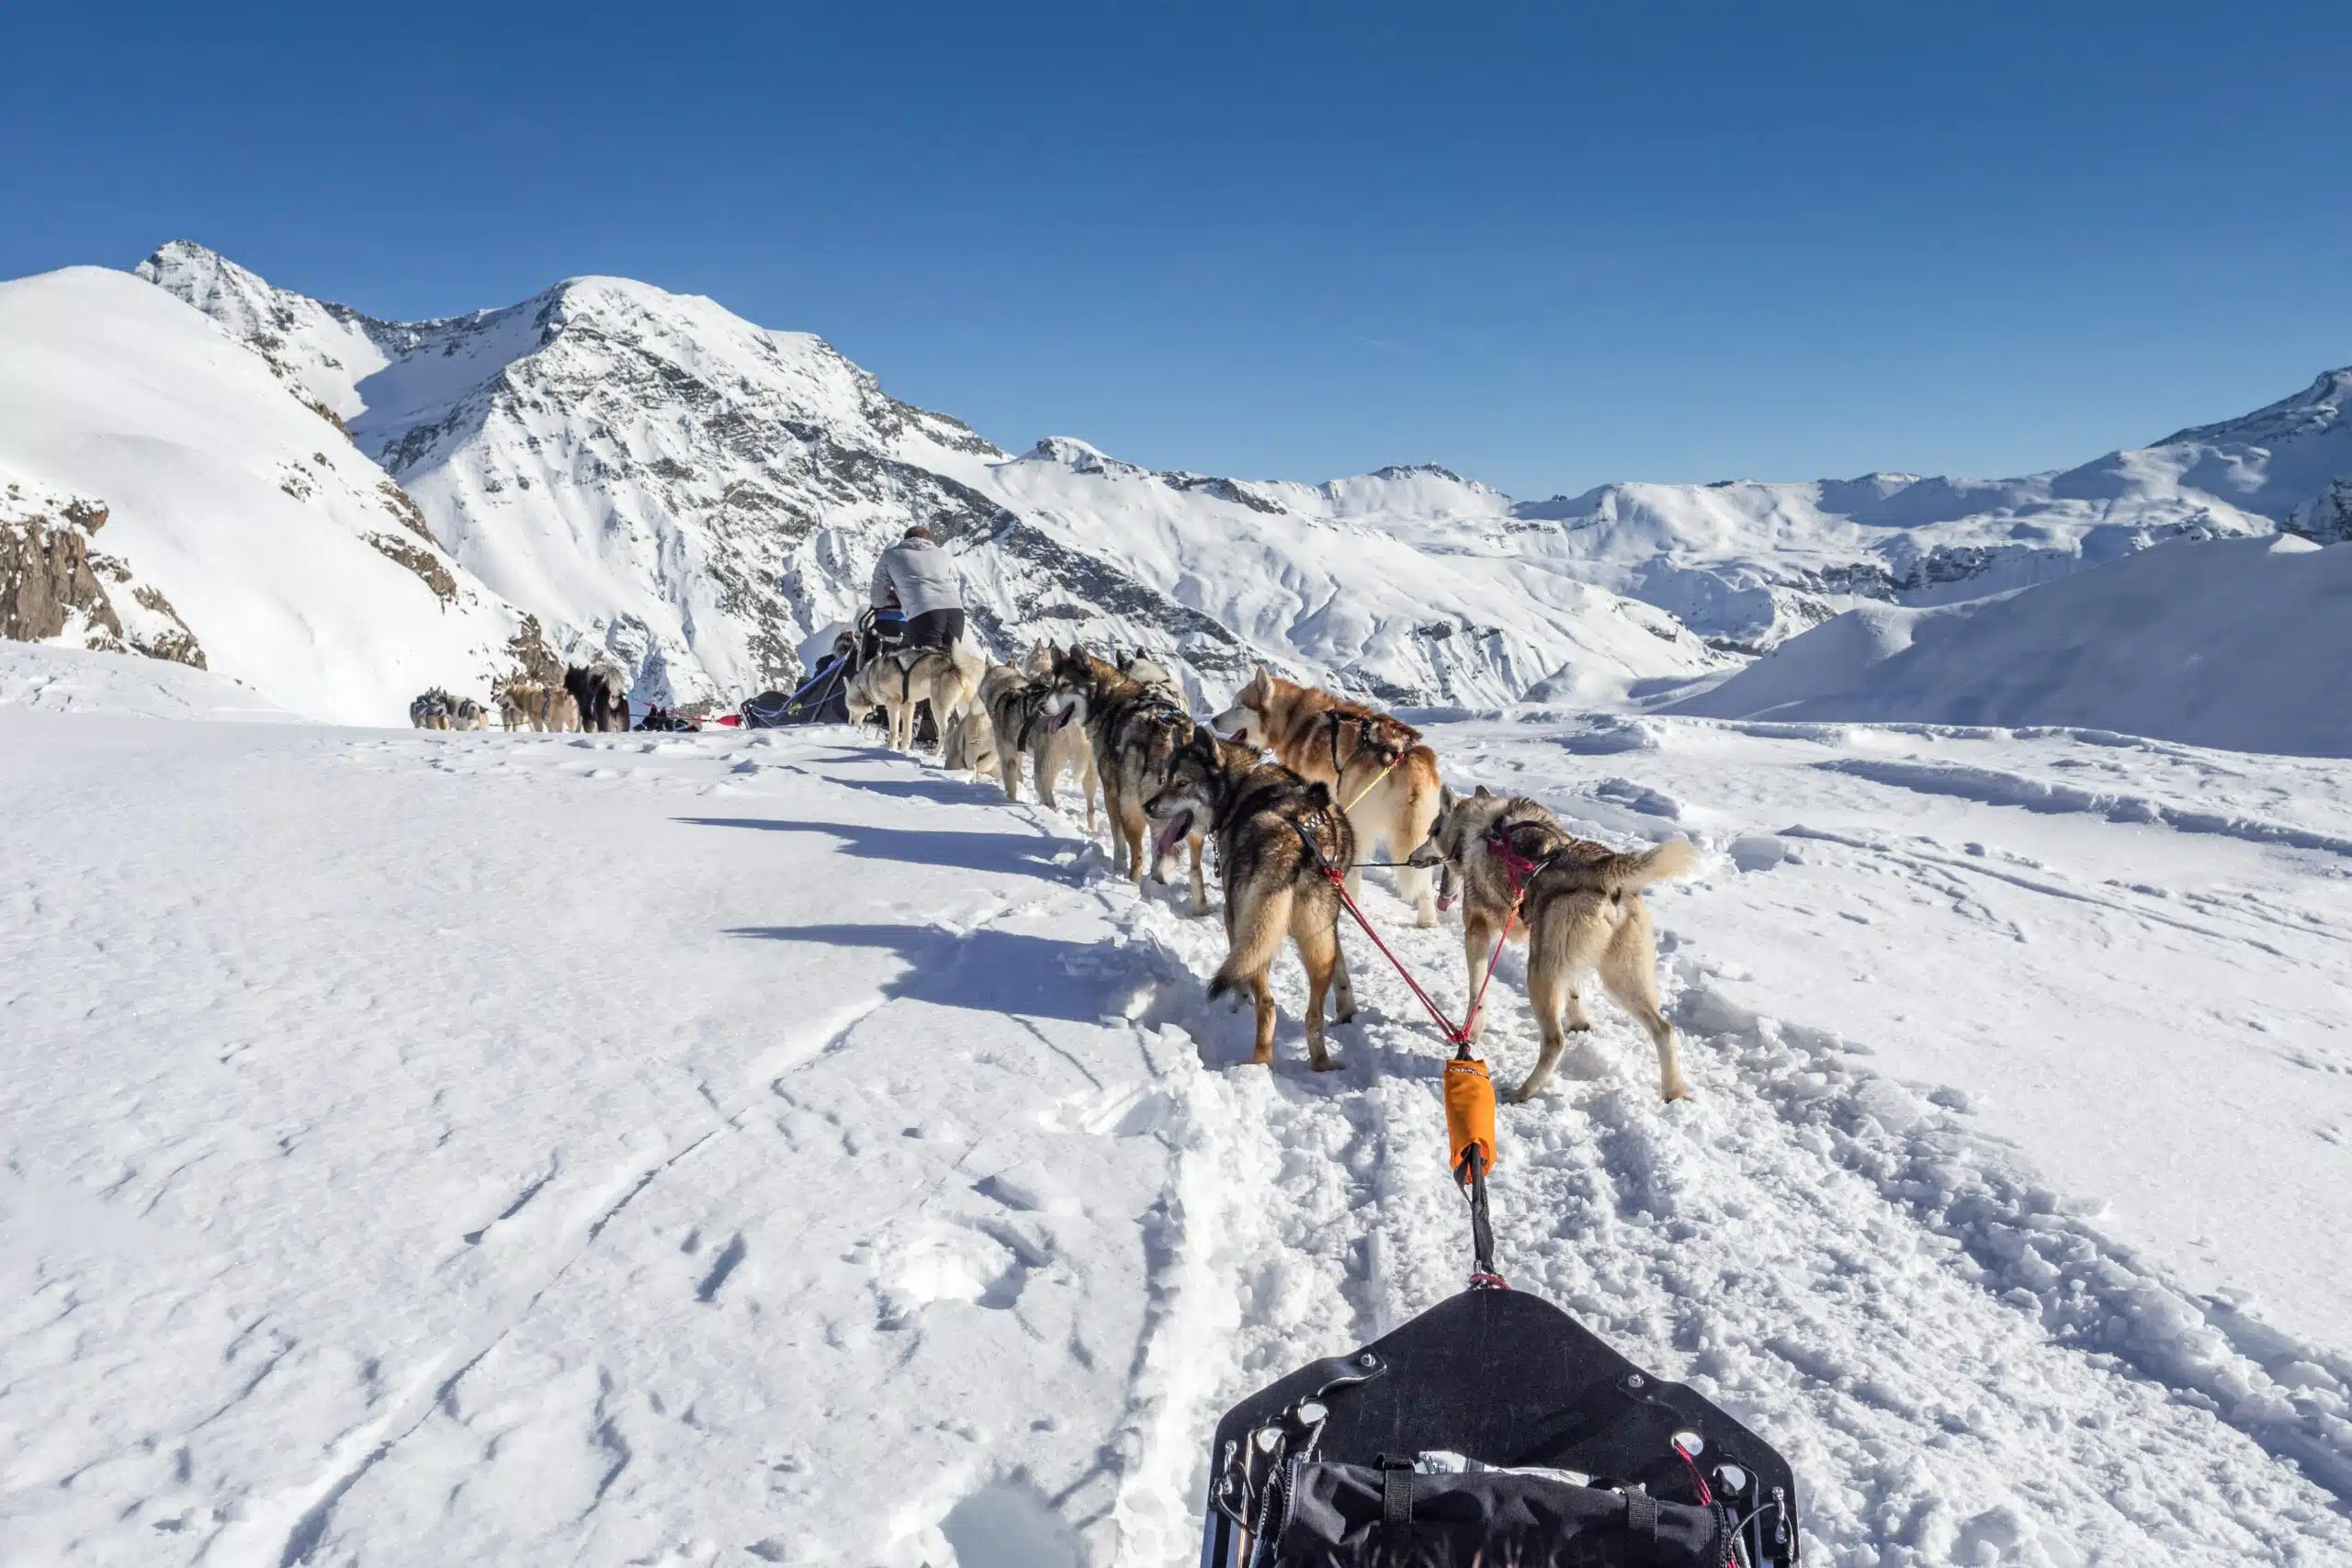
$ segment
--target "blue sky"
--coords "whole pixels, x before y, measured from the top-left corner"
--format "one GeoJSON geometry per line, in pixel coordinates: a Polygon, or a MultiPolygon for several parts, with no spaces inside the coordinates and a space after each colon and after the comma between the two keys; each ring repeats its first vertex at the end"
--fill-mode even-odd
{"type": "Polygon", "coordinates": [[[1067,433],[1151,467],[1312,479],[1393,462],[1438,461],[1529,497],[1622,479],[1810,478],[1885,468],[1995,476],[2071,463],[2283,396],[2352,355],[2352,164],[2344,141],[2352,6],[272,6],[130,7],[19,1],[0,17],[0,277],[83,262],[129,266],[167,237],[198,238],[283,285],[394,317],[511,303],[569,274],[613,272],[711,297],[766,325],[820,333],[908,400],[956,413],[1007,446],[1067,433]]]}

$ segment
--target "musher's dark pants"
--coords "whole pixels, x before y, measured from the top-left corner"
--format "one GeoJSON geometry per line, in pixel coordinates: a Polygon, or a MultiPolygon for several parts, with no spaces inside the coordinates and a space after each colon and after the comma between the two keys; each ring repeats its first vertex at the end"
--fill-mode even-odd
{"type": "Polygon", "coordinates": [[[945,649],[961,640],[966,629],[966,613],[961,607],[925,612],[907,619],[905,637],[900,647],[907,650],[928,649],[945,649]]]}

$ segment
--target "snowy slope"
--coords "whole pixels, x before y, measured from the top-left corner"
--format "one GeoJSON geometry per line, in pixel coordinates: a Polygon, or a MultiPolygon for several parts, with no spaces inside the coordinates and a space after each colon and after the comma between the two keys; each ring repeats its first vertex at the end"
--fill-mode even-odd
{"type": "Polygon", "coordinates": [[[2352,424],[2344,417],[2352,368],[2322,374],[2308,389],[2238,420],[2181,431],[2148,448],[2113,453],[2071,470],[1996,481],[1879,474],[1844,481],[1690,485],[1619,484],[1516,508],[1518,516],[1558,521],[1561,533],[1540,542],[1608,585],[1668,609],[1702,633],[1746,647],[1767,648],[1865,598],[1920,606],[1953,603],[2046,581],[2168,539],[2266,533],[2280,527],[2326,542],[2352,536],[2352,424]]]}
{"type": "MultiPolygon", "coordinates": [[[[1397,982],[1354,947],[1364,1021],[1334,1032],[1343,1072],[1302,1070],[1290,961],[1277,1071],[1247,1067],[1247,1018],[1202,998],[1220,932],[1115,881],[1060,822],[832,731],[707,737],[383,736],[0,712],[0,1536],[28,1563],[765,1563],[1002,1568],[1189,1563],[1213,1413],[1280,1369],[1351,1347],[1461,1284],[1463,1208],[1442,1167],[1437,1048],[1397,982]],[[271,854],[240,852],[256,802],[271,812],[271,854]]],[[[1696,1382],[1789,1452],[1819,1562],[1844,1564],[2337,1563],[2352,1559],[2352,1307],[2324,1237],[2346,1226],[2352,781],[2342,763],[2237,757],[2096,738],[1630,720],[1435,725],[1453,778],[1531,789],[1620,842],[1690,832],[1708,852],[1701,874],[1652,896],[1698,1100],[1659,1106],[1647,1046],[1613,1010],[1541,1102],[1505,1109],[1496,1196],[1503,1269],[1662,1372],[1696,1382]],[[1892,765],[2047,783],[2098,777],[2170,816],[2018,808],[1995,789],[1924,789],[1892,765]]],[[[1451,1004],[1461,993],[1457,933],[1413,931],[1376,886],[1369,908],[1451,1004]]],[[[1488,1046],[1506,1076],[1532,1055],[1513,955],[1488,1046]]]]}
{"type": "Polygon", "coordinates": [[[2015,595],[1931,610],[1860,608],[1792,640],[1706,694],[1678,704],[1670,711],[1719,716],[1798,720],[1896,720],[2004,727],[2075,725],[2242,750],[2352,757],[2352,712],[2338,697],[2332,674],[2352,666],[2352,550],[2284,535],[2273,538],[2173,543],[2015,595]]]}
{"type": "Polygon", "coordinates": [[[376,321],[283,290],[185,241],[163,247],[141,274],[211,313],[314,399],[347,416],[356,437],[418,498],[443,543],[486,581],[554,626],[580,629],[626,663],[650,700],[733,699],[796,675],[801,644],[862,606],[874,554],[914,520],[931,524],[962,558],[982,632],[1008,653],[1039,636],[1150,646],[1220,695],[1261,660],[1390,699],[1492,705],[1544,680],[1592,692],[1702,674],[1723,662],[1664,615],[1502,550],[1447,539],[1448,521],[1465,505],[1507,515],[1508,498],[1436,469],[1396,469],[1315,488],[1150,473],[1061,437],[1012,459],[955,421],[901,404],[820,338],[757,328],[708,301],[616,278],[574,278],[519,306],[419,325],[376,321]]]}
{"type": "Polygon", "coordinates": [[[300,716],[289,714],[232,679],[173,661],[61,647],[0,641],[0,708],[16,707],[38,712],[240,722],[300,723],[300,716]]]}
{"type": "MultiPolygon", "coordinates": [[[[0,494],[64,498],[64,504],[105,522],[94,546],[120,565],[133,589],[153,590],[194,637],[208,665],[297,713],[345,722],[396,722],[415,693],[434,683],[485,696],[492,675],[516,664],[515,638],[535,639],[526,619],[458,568],[383,471],[210,319],[124,273],[79,267],[0,285],[0,494]]],[[[137,601],[126,595],[116,607],[130,615],[137,601]]]]}

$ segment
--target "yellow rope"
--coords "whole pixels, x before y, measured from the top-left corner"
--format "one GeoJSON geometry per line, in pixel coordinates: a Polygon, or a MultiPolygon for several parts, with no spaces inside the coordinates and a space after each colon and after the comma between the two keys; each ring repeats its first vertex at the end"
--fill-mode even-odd
{"type": "Polygon", "coordinates": [[[1342,807],[1343,812],[1351,812],[1373,789],[1377,787],[1394,770],[1402,758],[1401,751],[1356,794],[1354,797],[1345,802],[1342,807]]]}

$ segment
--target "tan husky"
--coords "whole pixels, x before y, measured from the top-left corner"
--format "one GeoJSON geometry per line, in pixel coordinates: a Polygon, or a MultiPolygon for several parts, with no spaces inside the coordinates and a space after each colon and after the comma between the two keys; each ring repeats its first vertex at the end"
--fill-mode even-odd
{"type": "Polygon", "coordinates": [[[912,750],[916,705],[929,701],[934,724],[944,737],[949,723],[972,704],[986,666],[982,656],[960,642],[950,649],[927,649],[907,653],[885,652],[860,670],[852,682],[848,694],[852,716],[858,716],[876,706],[883,708],[888,723],[890,746],[901,751],[912,750]]]}
{"type": "MultiPolygon", "coordinates": [[[[1464,907],[1464,949],[1471,996],[1476,996],[1500,935],[1529,942],[1527,994],[1541,1033],[1540,1058],[1510,1100],[1523,1102],[1542,1090],[1565,1050],[1567,1033],[1591,1030],[1581,995],[1582,979],[1595,970],[1607,991],[1651,1036],[1657,1051],[1664,1100],[1685,1099],[1690,1092],[1679,1066],[1674,1029],[1659,1010],[1655,932],[1641,893],[1652,882],[1687,874],[1698,866],[1697,852],[1680,838],[1635,853],[1621,853],[1567,833],[1552,812],[1531,798],[1493,796],[1483,784],[1468,798],[1443,792],[1441,811],[1427,840],[1411,856],[1419,866],[1448,869],[1460,877],[1464,907]],[[1519,919],[1513,919],[1512,869],[1520,877],[1519,919]]],[[[1471,1025],[1475,1039],[1486,1023],[1483,1008],[1471,1025]]]]}
{"type": "Polygon", "coordinates": [[[1314,1070],[1330,1070],[1322,1014],[1327,992],[1334,995],[1336,1022],[1346,1022],[1354,1013],[1352,991],[1334,925],[1340,910],[1338,891],[1323,867],[1351,863],[1356,848],[1345,816],[1334,808],[1326,785],[1308,783],[1285,767],[1264,761],[1253,747],[1220,739],[1198,727],[1167,763],[1162,785],[1142,805],[1143,815],[1155,826],[1155,856],[1164,858],[1182,839],[1207,830],[1216,836],[1224,884],[1228,953],[1208,987],[1212,998],[1236,987],[1248,989],[1255,1005],[1254,1062],[1272,1066],[1275,1016],[1268,973],[1286,937],[1296,944],[1307,977],[1306,1044],[1314,1070]]]}
{"type": "MultiPolygon", "coordinates": [[[[1219,734],[1272,750],[1278,761],[1307,779],[1325,784],[1346,811],[1361,853],[1401,860],[1424,842],[1439,812],[1441,784],[1436,759],[1416,731],[1400,721],[1330,693],[1275,677],[1262,664],[1228,709],[1210,722],[1219,734]]],[[[1439,923],[1431,874],[1423,868],[1401,867],[1395,872],[1398,895],[1416,906],[1418,925],[1430,928],[1439,923]]],[[[1361,872],[1350,871],[1350,895],[1361,896],[1361,872]]]]}

